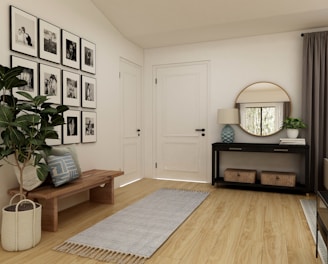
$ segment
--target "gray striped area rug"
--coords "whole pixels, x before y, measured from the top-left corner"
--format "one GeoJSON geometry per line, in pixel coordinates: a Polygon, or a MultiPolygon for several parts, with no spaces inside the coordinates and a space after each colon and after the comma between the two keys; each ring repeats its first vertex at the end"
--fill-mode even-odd
{"type": "Polygon", "coordinates": [[[155,252],[170,236],[192,213],[206,198],[210,194],[207,192],[173,189],[160,189],[131,205],[65,241],[54,249],[58,251],[73,254],[105,262],[120,263],[143,263],[155,253],[155,252]]]}

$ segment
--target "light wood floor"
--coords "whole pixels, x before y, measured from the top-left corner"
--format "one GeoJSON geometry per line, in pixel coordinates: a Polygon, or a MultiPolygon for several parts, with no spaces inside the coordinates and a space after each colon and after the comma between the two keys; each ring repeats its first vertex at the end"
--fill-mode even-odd
{"type": "Polygon", "coordinates": [[[43,231],[41,243],[35,248],[19,253],[6,252],[0,249],[0,263],[24,263],[69,264],[80,263],[85,264],[104,263],[72,255],[56,252],[52,248],[77,233],[138,200],[150,193],[162,187],[178,188],[209,191],[210,195],[202,204],[146,263],[151,264],[188,264],[192,263],[201,264],[239,264],[243,263],[252,264],[260,263],[265,264],[303,264],[322,263],[319,259],[315,259],[315,245],[310,232],[299,201],[301,199],[315,199],[304,195],[285,194],[217,188],[208,184],[184,182],[164,181],[149,179],[145,179],[115,190],[115,205],[106,205],[87,202],[64,211],[59,214],[59,230],[55,233],[43,231]]]}

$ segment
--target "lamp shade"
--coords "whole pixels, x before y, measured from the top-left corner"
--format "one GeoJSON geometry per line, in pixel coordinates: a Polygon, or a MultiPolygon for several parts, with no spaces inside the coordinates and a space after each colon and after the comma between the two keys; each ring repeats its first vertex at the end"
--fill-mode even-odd
{"type": "Polygon", "coordinates": [[[238,109],[236,108],[228,108],[226,109],[218,109],[217,114],[217,122],[220,124],[239,124],[239,116],[238,109]]]}

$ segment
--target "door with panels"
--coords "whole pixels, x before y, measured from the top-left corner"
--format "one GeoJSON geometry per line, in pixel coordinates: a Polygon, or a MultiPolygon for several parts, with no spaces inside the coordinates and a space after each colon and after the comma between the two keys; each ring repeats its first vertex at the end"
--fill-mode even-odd
{"type": "Polygon", "coordinates": [[[207,159],[206,154],[207,144],[206,135],[207,131],[208,101],[208,62],[201,62],[199,63],[181,64],[167,65],[155,67],[154,72],[155,76],[154,80],[155,84],[155,104],[156,108],[154,117],[155,121],[155,162],[154,160],[155,173],[157,178],[199,181],[208,181],[206,173],[206,167],[207,159]]]}
{"type": "Polygon", "coordinates": [[[141,123],[141,96],[142,74],[142,67],[122,58],[120,60],[120,80],[121,106],[121,121],[122,161],[122,165],[124,172],[124,176],[119,177],[120,185],[126,184],[142,177],[142,159],[141,142],[142,138],[141,123]]]}

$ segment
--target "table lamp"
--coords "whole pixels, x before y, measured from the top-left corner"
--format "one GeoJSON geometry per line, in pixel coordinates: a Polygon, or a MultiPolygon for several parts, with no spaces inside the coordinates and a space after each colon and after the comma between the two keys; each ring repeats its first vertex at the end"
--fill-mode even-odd
{"type": "Polygon", "coordinates": [[[221,139],[223,143],[232,143],[234,140],[234,130],[231,125],[234,124],[239,124],[239,116],[238,109],[234,108],[230,108],[228,109],[218,109],[217,116],[217,120],[219,124],[225,124],[225,125],[221,132],[221,139]]]}

